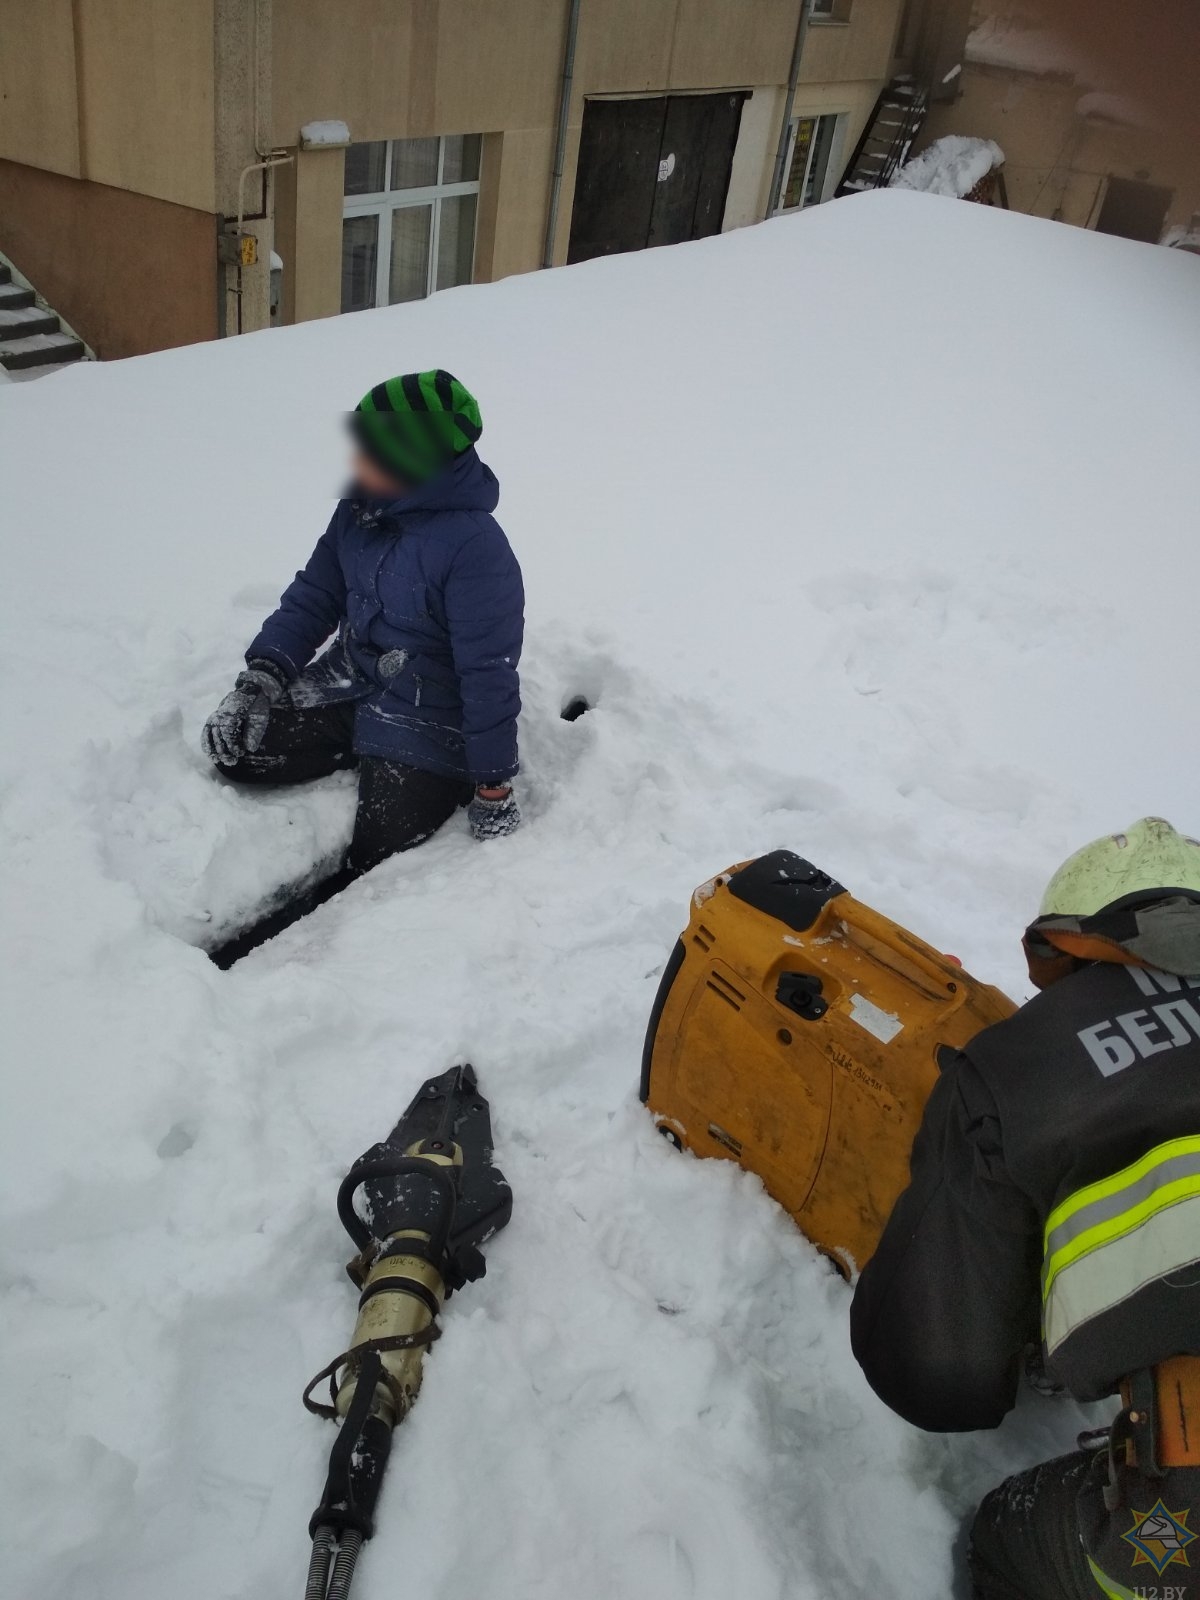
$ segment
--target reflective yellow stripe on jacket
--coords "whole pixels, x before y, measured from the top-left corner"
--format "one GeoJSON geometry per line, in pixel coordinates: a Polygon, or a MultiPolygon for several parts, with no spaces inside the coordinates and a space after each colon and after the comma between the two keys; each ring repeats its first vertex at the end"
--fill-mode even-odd
{"type": "Polygon", "coordinates": [[[1132,1590],[1109,1577],[1089,1555],[1088,1564],[1093,1577],[1108,1600],[1138,1600],[1132,1590]]]}
{"type": "Polygon", "coordinates": [[[1056,1207],[1047,1220],[1044,1239],[1043,1290],[1043,1328],[1047,1348],[1050,1353],[1086,1321],[1121,1302],[1152,1281],[1200,1260],[1200,1136],[1188,1136],[1163,1143],[1121,1172],[1075,1192],[1056,1207]]]}

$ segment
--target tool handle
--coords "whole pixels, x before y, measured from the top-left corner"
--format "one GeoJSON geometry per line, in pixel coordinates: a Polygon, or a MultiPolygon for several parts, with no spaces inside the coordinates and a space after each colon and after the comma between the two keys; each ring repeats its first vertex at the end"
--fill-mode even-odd
{"type": "MultiPolygon", "coordinates": [[[[371,1153],[354,1164],[338,1190],[337,1211],[345,1229],[360,1250],[367,1248],[377,1236],[354,1208],[355,1193],[365,1183],[389,1178],[414,1177],[430,1183],[440,1190],[441,1204],[431,1208],[431,1250],[436,1257],[445,1252],[453,1219],[458,1189],[454,1169],[421,1158],[397,1155],[376,1157],[371,1153]]],[[[424,1220],[419,1213],[412,1225],[419,1228],[424,1220]]]]}
{"type": "Polygon", "coordinates": [[[332,1529],[339,1537],[350,1529],[369,1539],[374,1531],[374,1511],[392,1443],[392,1423],[373,1409],[376,1387],[386,1380],[381,1360],[377,1351],[369,1351],[363,1357],[351,1406],[331,1450],[327,1479],[319,1505],[309,1522],[310,1538],[323,1528],[332,1529]]]}

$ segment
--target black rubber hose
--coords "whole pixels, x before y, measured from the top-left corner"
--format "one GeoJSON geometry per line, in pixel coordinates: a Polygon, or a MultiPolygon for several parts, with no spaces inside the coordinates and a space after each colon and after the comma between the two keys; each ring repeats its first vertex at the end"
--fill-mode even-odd
{"type": "Polygon", "coordinates": [[[355,1530],[347,1530],[342,1537],[328,1591],[327,1600],[347,1600],[352,1579],[363,1542],[363,1535],[355,1530]]]}
{"type": "Polygon", "coordinates": [[[331,1560],[336,1539],[334,1530],[329,1525],[316,1528],[313,1537],[313,1544],[306,1584],[304,1600],[327,1600],[327,1590],[331,1560]]]}

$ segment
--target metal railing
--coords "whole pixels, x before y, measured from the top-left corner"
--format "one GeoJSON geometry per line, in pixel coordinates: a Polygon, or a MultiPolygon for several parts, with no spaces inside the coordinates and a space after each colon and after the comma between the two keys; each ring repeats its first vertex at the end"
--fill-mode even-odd
{"type": "Polygon", "coordinates": [[[910,80],[898,79],[889,83],[881,93],[836,191],[839,196],[887,186],[908,155],[927,114],[929,99],[929,89],[910,80]]]}

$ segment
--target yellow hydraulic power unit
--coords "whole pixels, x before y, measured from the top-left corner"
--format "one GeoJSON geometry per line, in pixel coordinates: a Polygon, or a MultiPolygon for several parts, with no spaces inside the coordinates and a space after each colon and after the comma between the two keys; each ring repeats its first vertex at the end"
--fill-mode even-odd
{"type": "Polygon", "coordinates": [[[907,1179],[911,1145],[939,1070],[939,1054],[963,1046],[982,1029],[1009,1016],[1015,1008],[1002,993],[975,980],[953,961],[854,898],[831,877],[792,852],[780,850],[725,872],[694,892],[690,922],[664,973],[647,1034],[640,1091],[664,1136],[699,1155],[730,1158],[754,1173],[810,1239],[848,1275],[864,1266],[907,1179]]]}

